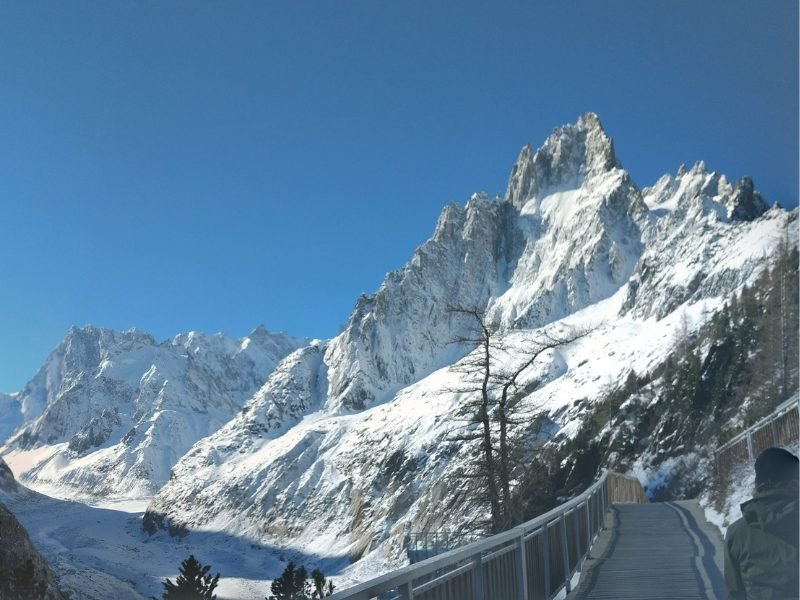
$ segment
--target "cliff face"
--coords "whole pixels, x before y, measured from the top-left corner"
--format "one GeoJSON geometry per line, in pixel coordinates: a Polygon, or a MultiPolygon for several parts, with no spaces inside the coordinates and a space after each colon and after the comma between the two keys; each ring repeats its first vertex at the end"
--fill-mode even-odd
{"type": "MultiPolygon", "coordinates": [[[[9,600],[66,600],[65,596],[58,590],[56,579],[49,565],[33,545],[25,529],[3,503],[0,502],[0,597],[9,600]]],[[[11,493],[17,491],[17,485],[11,472],[4,461],[0,457],[0,492],[11,493]]]]}

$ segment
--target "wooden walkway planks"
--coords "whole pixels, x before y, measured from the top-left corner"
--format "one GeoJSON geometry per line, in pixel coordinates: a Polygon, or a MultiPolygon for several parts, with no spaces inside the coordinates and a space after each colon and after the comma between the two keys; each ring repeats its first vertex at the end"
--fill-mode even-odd
{"type": "Polygon", "coordinates": [[[572,598],[606,600],[703,600],[724,599],[724,585],[721,573],[714,561],[714,546],[698,525],[693,515],[685,508],[674,503],[652,503],[648,504],[617,504],[613,506],[617,523],[607,550],[582,578],[581,585],[572,598]]]}

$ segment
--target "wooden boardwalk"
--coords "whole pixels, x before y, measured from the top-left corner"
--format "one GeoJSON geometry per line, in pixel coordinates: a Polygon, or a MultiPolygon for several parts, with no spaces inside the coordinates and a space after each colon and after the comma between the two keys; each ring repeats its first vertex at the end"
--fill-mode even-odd
{"type": "Polygon", "coordinates": [[[602,554],[582,575],[580,584],[569,599],[618,600],[703,600],[724,599],[724,582],[718,565],[719,551],[687,507],[678,503],[667,502],[644,504],[617,504],[613,506],[616,524],[611,531],[611,538],[602,554]]]}

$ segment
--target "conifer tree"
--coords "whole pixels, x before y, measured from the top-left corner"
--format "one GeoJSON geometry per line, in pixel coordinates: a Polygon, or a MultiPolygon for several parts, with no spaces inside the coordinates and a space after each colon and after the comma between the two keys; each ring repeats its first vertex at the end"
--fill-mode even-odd
{"type": "Polygon", "coordinates": [[[310,600],[311,594],[311,587],[306,580],[307,572],[304,566],[297,567],[293,561],[290,561],[281,576],[277,579],[273,581],[270,588],[272,593],[266,600],[310,600]]]}
{"type": "Polygon", "coordinates": [[[168,579],[162,584],[164,588],[163,600],[217,600],[213,593],[218,584],[219,572],[213,578],[208,574],[211,569],[210,565],[203,565],[191,554],[190,556],[181,563],[179,575],[174,583],[168,579]]]}
{"type": "Polygon", "coordinates": [[[334,589],[334,585],[332,581],[326,580],[322,572],[316,569],[311,574],[313,585],[312,600],[320,600],[333,595],[334,589]]]}

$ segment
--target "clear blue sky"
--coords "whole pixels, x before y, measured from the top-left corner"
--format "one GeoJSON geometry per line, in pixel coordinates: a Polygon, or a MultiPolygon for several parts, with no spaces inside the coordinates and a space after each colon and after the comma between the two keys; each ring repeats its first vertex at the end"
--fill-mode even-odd
{"type": "Polygon", "coordinates": [[[659,175],[700,159],[733,179],[748,173],[770,201],[798,205],[798,10],[796,0],[737,1],[469,2],[406,1],[98,2],[0,2],[0,391],[20,389],[72,324],[144,329],[162,340],[186,329],[243,335],[258,324],[298,335],[328,337],[338,332],[360,293],[374,291],[387,271],[400,267],[431,233],[442,206],[480,191],[502,195],[513,160],[526,141],[538,146],[553,128],[594,110],[616,142],[618,156],[640,186],[652,184],[659,175]]]}

